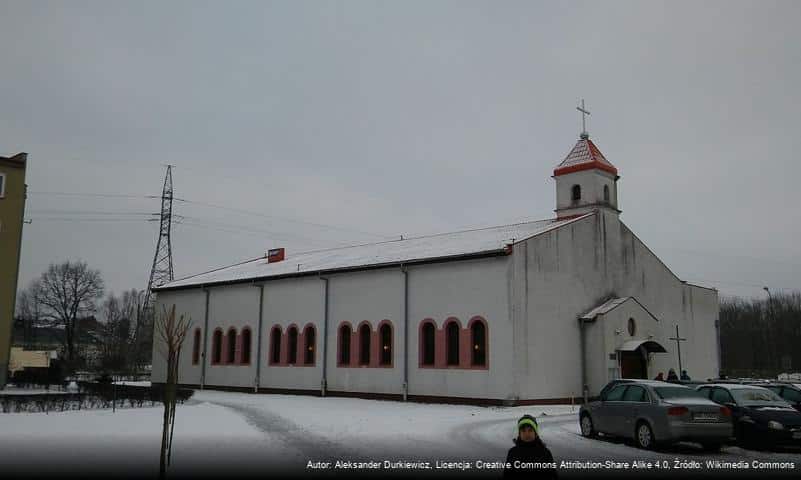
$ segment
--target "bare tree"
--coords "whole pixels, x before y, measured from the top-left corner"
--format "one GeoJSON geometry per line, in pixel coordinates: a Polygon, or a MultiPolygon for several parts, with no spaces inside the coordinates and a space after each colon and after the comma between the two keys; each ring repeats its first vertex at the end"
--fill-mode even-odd
{"type": "Polygon", "coordinates": [[[160,342],[159,351],[166,360],[167,375],[164,390],[164,409],[160,465],[160,478],[166,478],[166,468],[170,461],[172,440],[173,436],[176,403],[180,353],[186,334],[191,326],[191,318],[185,318],[182,314],[177,320],[174,303],[169,310],[162,306],[162,314],[156,319],[155,328],[160,342]]]}
{"type": "Polygon", "coordinates": [[[132,289],[123,293],[122,300],[122,309],[131,326],[131,337],[129,341],[129,367],[133,373],[141,370],[144,365],[151,363],[152,357],[153,331],[154,327],[152,310],[146,308],[145,302],[146,298],[146,290],[141,290],[132,289]]]}
{"type": "Polygon", "coordinates": [[[78,343],[78,319],[93,314],[96,310],[96,301],[103,296],[104,284],[99,270],[90,269],[86,263],[81,261],[73,262],[68,261],[58,265],[51,264],[37,281],[37,301],[42,307],[42,318],[51,324],[64,329],[63,344],[65,356],[70,367],[74,367],[77,359],[78,343]]]}
{"type": "Polygon", "coordinates": [[[103,304],[101,313],[103,322],[100,333],[101,345],[101,363],[104,368],[117,372],[127,368],[129,364],[129,353],[130,319],[124,310],[122,300],[113,294],[109,294],[103,304]]]}
{"type": "Polygon", "coordinates": [[[27,348],[31,346],[35,343],[35,337],[34,333],[40,322],[42,317],[42,310],[41,305],[37,299],[39,286],[37,282],[32,282],[27,289],[22,290],[17,297],[17,317],[22,321],[23,329],[23,341],[27,348]]]}

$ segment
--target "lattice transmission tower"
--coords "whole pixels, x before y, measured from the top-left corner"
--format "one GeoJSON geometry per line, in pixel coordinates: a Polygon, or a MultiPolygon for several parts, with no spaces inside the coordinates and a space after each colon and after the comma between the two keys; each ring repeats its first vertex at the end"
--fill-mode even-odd
{"type": "Polygon", "coordinates": [[[171,236],[173,193],[172,175],[171,173],[172,165],[167,165],[167,169],[164,181],[161,202],[160,225],[159,234],[146,294],[144,305],[146,309],[152,312],[153,304],[151,289],[160,286],[173,280],[174,276],[171,243],[171,236]]]}

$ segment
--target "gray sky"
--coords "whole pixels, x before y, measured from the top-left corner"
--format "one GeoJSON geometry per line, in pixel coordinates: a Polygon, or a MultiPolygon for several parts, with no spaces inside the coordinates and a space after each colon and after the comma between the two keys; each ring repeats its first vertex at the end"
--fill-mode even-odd
{"type": "Polygon", "coordinates": [[[796,191],[801,175],[801,2],[510,2],[426,1],[36,2],[0,0],[0,155],[29,151],[27,224],[24,233],[20,285],[24,287],[51,263],[78,258],[101,270],[111,290],[145,287],[156,242],[157,224],[132,213],[158,212],[159,202],[142,196],[159,194],[166,164],[173,164],[176,197],[262,213],[258,216],[187,203],[175,203],[175,210],[188,218],[173,234],[175,270],[179,277],[262,255],[270,247],[285,246],[289,253],[321,247],[552,217],[555,201],[552,171],[572,147],[580,130],[577,99],[587,100],[590,136],[620,172],[619,195],[623,220],[681,278],[716,287],[724,294],[762,296],[761,284],[779,289],[801,289],[801,211],[796,191]],[[141,198],[66,196],[46,192],[131,194],[141,198]]]}

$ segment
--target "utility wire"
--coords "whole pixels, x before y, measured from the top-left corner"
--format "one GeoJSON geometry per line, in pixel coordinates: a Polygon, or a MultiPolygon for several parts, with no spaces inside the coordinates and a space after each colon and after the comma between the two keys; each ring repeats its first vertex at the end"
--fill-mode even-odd
{"type": "Polygon", "coordinates": [[[305,221],[278,216],[265,214],[257,212],[219,205],[203,202],[179,198],[174,198],[175,201],[199,205],[235,212],[257,216],[267,218],[279,219],[284,221],[337,230],[348,232],[356,232],[361,234],[384,238],[387,239],[395,237],[346,227],[340,227],[327,224],[318,223],[305,221]]]}

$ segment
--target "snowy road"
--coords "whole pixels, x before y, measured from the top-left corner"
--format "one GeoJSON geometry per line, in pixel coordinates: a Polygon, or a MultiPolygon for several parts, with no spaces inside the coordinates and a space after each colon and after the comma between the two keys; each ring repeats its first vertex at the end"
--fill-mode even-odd
{"type": "MultiPolygon", "coordinates": [[[[570,406],[491,408],[450,405],[432,405],[352,399],[233,394],[214,392],[197,392],[196,401],[224,406],[241,415],[253,426],[271,436],[280,438],[285,447],[295,450],[298,454],[281,463],[281,467],[291,472],[309,472],[305,462],[334,462],[338,460],[369,461],[427,461],[432,463],[450,461],[470,462],[473,466],[466,470],[439,470],[436,476],[452,474],[497,477],[501,472],[496,469],[476,469],[476,461],[492,462],[505,460],[507,450],[512,444],[515,422],[524,413],[531,413],[538,417],[543,438],[557,461],[632,462],[639,460],[660,464],[660,468],[651,468],[652,475],[687,476],[709,475],[718,477],[754,473],[755,469],[707,469],[706,461],[746,462],[753,468],[753,462],[792,462],[796,467],[758,471],[769,476],[790,477],[801,474],[801,451],[761,452],[731,446],[711,455],[690,442],[662,448],[655,452],[640,450],[618,439],[587,439],[580,436],[576,410],[570,406]]],[[[616,476],[642,476],[642,469],[617,468],[613,469],[560,469],[560,477],[584,476],[588,474],[616,476]]],[[[409,474],[411,470],[398,470],[394,473],[409,474]]],[[[276,468],[275,464],[263,468],[276,468]]]]}
{"type": "MultiPolygon", "coordinates": [[[[636,460],[667,462],[672,468],[674,459],[702,462],[708,460],[794,462],[793,469],[761,471],[762,476],[798,477],[801,472],[801,451],[765,453],[728,447],[713,456],[688,443],[647,453],[621,441],[606,439],[591,440],[580,437],[576,406],[487,407],[383,401],[342,398],[198,391],[192,399],[177,408],[172,473],[180,477],[259,476],[282,472],[291,474],[356,475],[446,476],[499,478],[507,450],[511,447],[517,419],[524,414],[533,414],[540,423],[542,436],[557,461],[632,462],[636,460]],[[379,469],[335,469],[334,462],[375,462],[379,469]],[[383,462],[428,462],[414,465],[392,463],[387,471],[383,462]],[[442,462],[463,462],[448,466],[442,462]]],[[[109,471],[141,477],[157,474],[162,408],[156,407],[38,413],[0,414],[0,464],[4,473],[62,475],[67,472],[81,478],[90,472],[106,478],[109,471]]],[[[600,470],[560,469],[560,478],[591,475],[642,476],[645,471],[628,469],[600,470]]],[[[742,477],[742,473],[755,473],[751,471],[703,470],[707,475],[742,477]]],[[[698,477],[698,470],[669,471],[671,478],[698,477]]]]}

